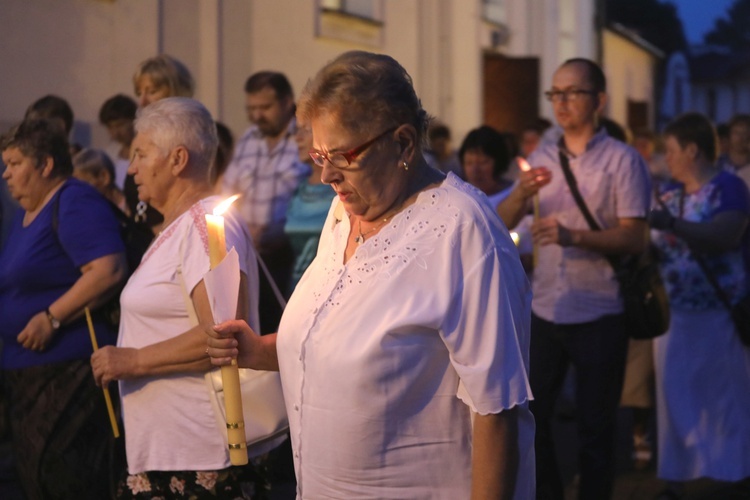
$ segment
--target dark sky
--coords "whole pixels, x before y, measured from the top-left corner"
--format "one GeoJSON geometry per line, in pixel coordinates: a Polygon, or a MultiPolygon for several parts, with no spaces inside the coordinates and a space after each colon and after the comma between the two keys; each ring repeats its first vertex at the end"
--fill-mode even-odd
{"type": "Polygon", "coordinates": [[[734,0],[668,0],[676,5],[680,16],[683,22],[686,35],[690,44],[702,43],[704,34],[712,29],[716,18],[724,16],[729,6],[734,3],[734,0]]]}

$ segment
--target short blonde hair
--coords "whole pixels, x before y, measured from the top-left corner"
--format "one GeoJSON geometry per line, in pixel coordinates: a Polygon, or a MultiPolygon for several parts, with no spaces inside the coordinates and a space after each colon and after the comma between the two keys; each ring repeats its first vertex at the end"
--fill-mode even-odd
{"type": "Polygon", "coordinates": [[[137,89],[138,83],[143,76],[149,76],[157,87],[161,87],[165,86],[169,89],[170,97],[193,97],[195,86],[194,80],[190,72],[184,64],[178,60],[166,54],[160,54],[160,55],[147,59],[139,64],[133,76],[133,82],[137,94],[137,89]]]}

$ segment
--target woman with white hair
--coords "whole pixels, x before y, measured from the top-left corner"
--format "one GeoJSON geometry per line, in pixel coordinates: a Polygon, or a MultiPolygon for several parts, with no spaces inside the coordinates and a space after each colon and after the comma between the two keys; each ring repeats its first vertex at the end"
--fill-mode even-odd
{"type": "MultiPolygon", "coordinates": [[[[102,386],[119,379],[122,405],[129,476],[118,486],[118,498],[208,498],[245,498],[240,486],[247,469],[231,468],[224,437],[217,426],[203,375],[212,367],[206,352],[204,331],[213,321],[203,277],[210,267],[205,215],[218,204],[209,177],[217,147],[216,127],[210,113],[198,102],[189,98],[175,97],[161,100],[141,109],[135,123],[136,136],[133,142],[133,159],[129,169],[137,184],[139,198],[156,208],[164,217],[163,229],[157,236],[123,291],[121,297],[122,315],[117,347],[104,348],[93,354],[92,365],[96,382],[102,386]],[[191,321],[188,300],[196,312],[198,325],[191,321]]],[[[242,282],[239,293],[239,316],[257,327],[257,268],[252,244],[245,225],[230,213],[224,217],[227,248],[234,247],[239,254],[242,282]]]]}

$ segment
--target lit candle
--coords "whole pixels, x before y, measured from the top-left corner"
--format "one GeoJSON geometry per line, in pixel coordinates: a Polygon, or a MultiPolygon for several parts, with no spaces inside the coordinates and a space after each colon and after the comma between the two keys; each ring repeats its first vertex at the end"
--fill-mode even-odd
{"type": "MultiPolygon", "coordinates": [[[[228,366],[222,366],[221,370],[227,420],[227,431],[229,454],[232,465],[244,465],[248,463],[244,426],[238,366],[236,360],[232,360],[232,364],[228,366]]],[[[212,214],[205,214],[208,232],[209,253],[211,269],[215,268],[225,258],[227,253],[224,226],[224,219],[223,214],[240,195],[235,195],[221,202],[214,210],[212,214]]]]}
{"type": "MultiPolygon", "coordinates": [[[[540,216],[540,203],[538,190],[533,197],[533,216],[535,222],[539,220],[540,216]]],[[[530,171],[532,167],[530,165],[525,159],[521,157],[517,157],[517,161],[520,169],[525,172],[530,171]]],[[[535,243],[533,246],[533,251],[532,258],[533,266],[536,270],[537,265],[538,255],[538,245],[535,243]]]]}
{"type": "Polygon", "coordinates": [[[514,231],[511,231],[510,234],[512,240],[515,246],[518,247],[520,243],[520,238],[518,233],[514,231]]]}

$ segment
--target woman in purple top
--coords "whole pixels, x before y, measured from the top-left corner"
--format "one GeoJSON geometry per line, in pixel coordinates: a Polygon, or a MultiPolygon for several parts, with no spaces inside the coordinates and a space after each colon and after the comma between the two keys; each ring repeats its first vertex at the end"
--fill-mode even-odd
{"type": "MultiPolygon", "coordinates": [[[[112,436],[102,394],[95,385],[89,364],[92,347],[84,315],[84,307],[94,310],[114,293],[125,277],[126,265],[119,224],[105,199],[90,186],[71,178],[73,169],[65,136],[59,128],[45,120],[27,120],[9,131],[0,141],[0,149],[5,168],[2,174],[11,194],[21,207],[13,219],[8,240],[0,255],[0,335],[2,345],[3,391],[9,406],[15,458],[19,477],[27,498],[106,498],[109,494],[108,470],[111,453],[112,436]]],[[[95,326],[100,345],[114,343],[115,335],[96,314],[95,326]]]]}

